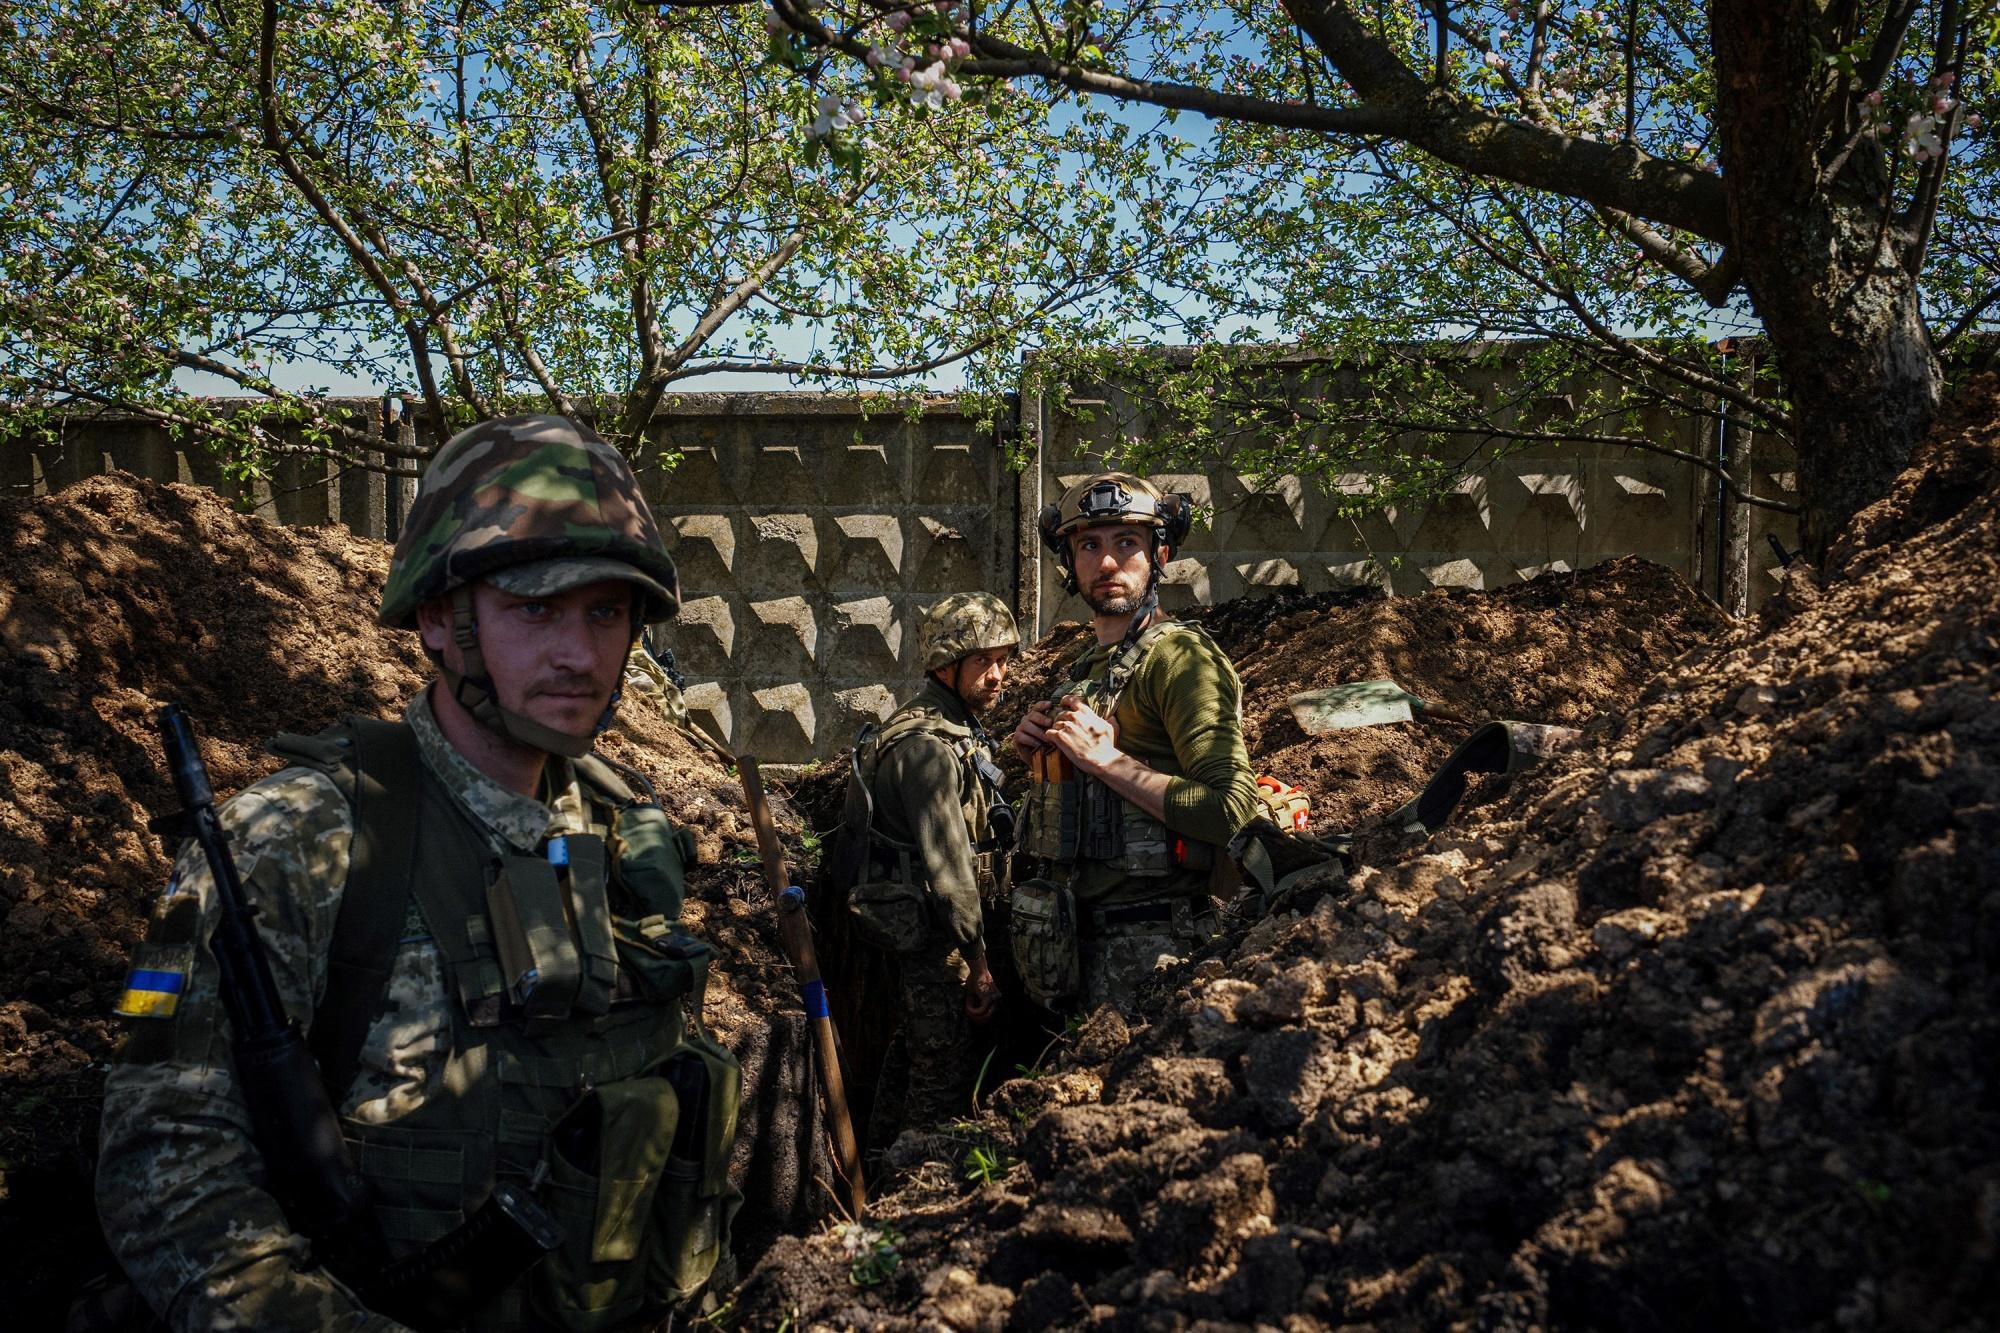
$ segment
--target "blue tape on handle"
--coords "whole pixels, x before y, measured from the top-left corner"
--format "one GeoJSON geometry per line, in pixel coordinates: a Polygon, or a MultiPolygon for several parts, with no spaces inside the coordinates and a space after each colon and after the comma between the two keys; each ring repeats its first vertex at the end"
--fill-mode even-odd
{"type": "Polygon", "coordinates": [[[802,993],[805,1009],[808,1016],[815,1019],[831,1017],[823,981],[815,980],[803,984],[802,993]]]}

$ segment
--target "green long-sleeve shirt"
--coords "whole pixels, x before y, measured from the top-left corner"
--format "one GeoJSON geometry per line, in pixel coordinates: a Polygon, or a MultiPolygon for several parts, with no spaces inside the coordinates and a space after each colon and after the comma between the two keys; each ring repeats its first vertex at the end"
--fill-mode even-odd
{"type": "MultiPolygon", "coordinates": [[[[981,901],[973,839],[987,831],[969,829],[966,809],[977,802],[969,786],[976,781],[952,747],[938,737],[920,733],[895,742],[881,762],[871,784],[878,828],[892,838],[917,845],[944,936],[969,956],[983,949],[981,901]]],[[[959,696],[928,678],[922,690],[892,716],[899,719],[921,710],[958,726],[972,726],[972,717],[959,696]]]]}
{"type": "MultiPolygon", "coordinates": [[[[1150,647],[1129,680],[1114,712],[1118,747],[1156,770],[1170,775],[1164,803],[1165,825],[1182,836],[1222,848],[1254,814],[1259,802],[1241,723],[1241,682],[1226,654],[1196,627],[1182,625],[1164,632],[1150,647]]],[[[1078,681],[1100,681],[1119,645],[1094,645],[1071,670],[1078,681]]],[[[1103,897],[1110,886],[1096,883],[1103,876],[1086,868],[1080,888],[1087,898],[1103,897]]]]}

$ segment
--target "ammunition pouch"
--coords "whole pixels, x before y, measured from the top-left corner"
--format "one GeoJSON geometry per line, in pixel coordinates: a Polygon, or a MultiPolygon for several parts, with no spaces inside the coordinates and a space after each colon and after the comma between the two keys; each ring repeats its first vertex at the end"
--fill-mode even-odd
{"type": "Polygon", "coordinates": [[[670,921],[679,919],[684,899],[686,869],[696,861],[696,851],[691,834],[674,825],[662,809],[653,805],[633,805],[620,809],[610,843],[619,880],[630,894],[645,905],[649,914],[656,914],[670,921]]]}
{"type": "Polygon", "coordinates": [[[880,866],[871,864],[864,869],[863,877],[849,888],[847,903],[857,934],[871,945],[902,954],[923,949],[933,933],[930,893],[917,875],[909,853],[899,850],[893,853],[896,859],[895,873],[885,873],[880,866]]]}
{"type": "Polygon", "coordinates": [[[700,1035],[640,1076],[588,1090],[558,1122],[550,1134],[546,1202],[564,1229],[564,1240],[535,1271],[530,1299],[541,1318],[574,1333],[615,1328],[668,1310],[706,1282],[722,1255],[740,1196],[726,1178],[741,1092],[741,1070],[731,1055],[700,1035]]]}
{"type": "Polygon", "coordinates": [[[1073,770],[1061,780],[1031,782],[1023,802],[1026,830],[1020,849],[1027,854],[1058,865],[1081,860],[1105,866],[1129,878],[1163,878],[1189,871],[1207,871],[1215,864],[1213,846],[1181,837],[1137,805],[1124,799],[1113,789],[1073,770]]]}
{"type": "Polygon", "coordinates": [[[613,918],[613,933],[620,964],[619,999],[633,999],[655,1004],[679,1003],[700,1006],[714,949],[705,941],[669,924],[663,917],[651,916],[641,919],[613,918]]]}
{"type": "Polygon", "coordinates": [[[1014,885],[1011,895],[1010,943],[1015,964],[1029,998],[1047,1008],[1057,1008],[1081,991],[1080,933],[1075,900],[1071,890],[1046,879],[1028,879],[1014,885]]]}
{"type": "Polygon", "coordinates": [[[674,1088],[682,1113],[654,1209],[659,1235],[647,1253],[647,1288],[651,1302],[664,1307],[682,1301],[703,1285],[725,1257],[733,1220],[743,1198],[727,1177],[729,1157],[734,1144],[742,1086],[741,1068],[733,1056],[699,1032],[665,1063],[665,1076],[674,1088]]]}

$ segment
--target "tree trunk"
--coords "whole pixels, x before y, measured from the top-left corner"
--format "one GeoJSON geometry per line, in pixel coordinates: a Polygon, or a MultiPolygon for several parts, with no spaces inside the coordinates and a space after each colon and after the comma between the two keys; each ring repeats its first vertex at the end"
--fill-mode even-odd
{"type": "MultiPolygon", "coordinates": [[[[1721,462],[1730,484],[1724,488],[1718,516],[1720,569],[1718,590],[1721,607],[1728,615],[1741,618],[1749,612],[1752,563],[1750,545],[1752,510],[1738,498],[1752,490],[1752,433],[1725,421],[1720,427],[1723,437],[1721,462]]],[[[1741,377],[1747,389],[1752,377],[1747,374],[1741,377]]],[[[1742,360],[1746,368],[1755,362],[1747,357],[1742,360]]]]}
{"type": "Polygon", "coordinates": [[[1896,218],[1888,162],[1881,146],[1866,144],[1828,187],[1820,185],[1821,153],[1849,132],[1836,115],[1828,126],[1823,111],[1830,88],[1817,52],[1839,44],[1814,0],[1766,0],[1760,3],[1717,3],[1710,8],[1717,67],[1721,156],[1735,246],[1753,304],[1767,331],[1796,421],[1804,550],[1817,561],[1851,515],[1886,493],[1935,417],[1943,376],[1918,305],[1917,286],[1901,261],[1910,240],[1896,218]]]}

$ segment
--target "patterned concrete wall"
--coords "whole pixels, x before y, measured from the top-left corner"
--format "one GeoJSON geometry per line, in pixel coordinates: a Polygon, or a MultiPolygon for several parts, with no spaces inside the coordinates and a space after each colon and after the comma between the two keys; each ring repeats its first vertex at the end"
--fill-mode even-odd
{"type": "MultiPolygon", "coordinates": [[[[1191,496],[1203,511],[1179,557],[1168,565],[1161,601],[1171,609],[1290,587],[1311,592],[1368,584],[1405,596],[1440,587],[1495,588],[1546,572],[1576,570],[1616,556],[1636,554],[1665,565],[1711,593],[1716,590],[1713,477],[1680,459],[1600,443],[1509,449],[1434,502],[1354,518],[1340,513],[1342,494],[1366,494],[1368,479],[1358,474],[1337,478],[1331,489],[1290,475],[1253,487],[1226,464],[1198,473],[1157,474],[1156,482],[1191,496]]],[[[1057,621],[1088,616],[1081,599],[1060,589],[1055,565],[1034,539],[1032,516],[1076,481],[1099,469],[1107,443],[1154,429],[1143,406],[1111,386],[1095,397],[1052,402],[1026,399],[1022,411],[1041,436],[1040,469],[1023,479],[1021,550],[1024,619],[1044,632],[1057,621]]],[[[1712,423],[1661,413],[1643,422],[1648,439],[1705,457],[1715,454],[1712,423]]],[[[1775,589],[1777,561],[1763,535],[1775,530],[1792,542],[1790,520],[1752,511],[1752,605],[1775,589]]],[[[1789,450],[1761,440],[1753,453],[1759,487],[1775,498],[1792,500],[1789,450]]]]}
{"type": "MultiPolygon", "coordinates": [[[[686,604],[669,636],[688,683],[690,711],[731,746],[774,764],[803,764],[845,749],[858,729],[917,688],[916,625],[923,609],[945,593],[981,587],[1014,598],[1017,483],[991,430],[982,431],[947,400],[932,401],[918,421],[878,406],[872,416],[851,396],[777,393],[682,395],[657,421],[655,441],[683,458],[671,472],[657,458],[633,460],[679,566],[686,604]]],[[[179,448],[156,426],[116,417],[75,420],[54,444],[0,443],[0,494],[31,497],[116,468],[163,481],[204,483],[246,503],[271,521],[304,524],[342,522],[367,536],[393,540],[414,482],[290,459],[269,480],[240,485],[224,477],[212,454],[179,448]]],[[[347,406],[363,419],[381,421],[381,404],[361,399],[347,406]]],[[[414,444],[406,422],[386,426],[414,444]]]]}
{"type": "Polygon", "coordinates": [[[995,438],[941,399],[914,422],[892,413],[863,418],[851,399],[803,394],[686,395],[661,424],[659,440],[685,456],[671,474],[654,467],[640,472],[669,536],[685,592],[683,612],[671,634],[694,714],[737,749],[771,762],[800,763],[835,753],[918,684],[915,629],[924,608],[946,593],[982,587],[1013,598],[1016,485],[995,438]]]}
{"type": "MultiPolygon", "coordinates": [[[[635,460],[679,562],[687,603],[672,636],[694,713],[732,746],[774,763],[799,764],[838,753],[861,725],[915,687],[915,627],[923,608],[942,594],[980,586],[1014,599],[1028,630],[1086,614],[1080,600],[1060,594],[1033,527],[1038,508],[1097,465],[1093,451],[1134,425],[1136,410],[1116,396],[1082,404],[1022,401],[1020,427],[1039,443],[1040,463],[1015,476],[997,440],[941,398],[915,422],[837,394],[685,394],[657,422],[656,443],[682,459],[671,471],[657,458],[635,460]]],[[[1292,586],[1310,591],[1372,583],[1404,595],[1445,586],[1489,587],[1630,553],[1645,555],[1718,594],[1717,493],[1711,476],[1674,458],[1582,445],[1510,454],[1435,503],[1356,519],[1339,515],[1335,496],[1292,477],[1255,491],[1227,467],[1161,478],[1210,511],[1168,573],[1167,604],[1179,607],[1292,586]]],[[[209,454],[178,449],[161,430],[127,419],[80,419],[53,445],[0,444],[0,494],[37,495],[111,468],[213,486],[283,523],[343,522],[369,536],[392,538],[414,483],[295,459],[248,488],[228,481],[209,454]]],[[[1777,561],[1765,534],[1795,546],[1795,524],[1763,511],[1750,511],[1751,605],[1775,590],[1777,561]]],[[[1757,438],[1750,459],[1758,491],[1795,500],[1792,456],[1780,444],[1757,438]]],[[[1708,457],[1715,451],[1707,422],[1661,418],[1647,424],[1655,439],[1708,457]]],[[[416,436],[372,399],[338,404],[408,446],[416,436]]]]}
{"type": "MultiPolygon", "coordinates": [[[[381,538],[394,534],[414,492],[415,478],[391,478],[359,468],[343,468],[324,459],[294,457],[278,462],[270,477],[240,481],[226,475],[216,455],[199,447],[187,448],[173,440],[163,427],[122,415],[80,415],[66,422],[53,440],[0,439],[0,496],[26,498],[59,490],[86,477],[120,469],[151,480],[206,485],[270,521],[301,525],[341,522],[365,535],[381,538]]],[[[326,409],[405,446],[414,445],[416,437],[409,423],[400,419],[389,399],[329,399],[326,409]]]]}

